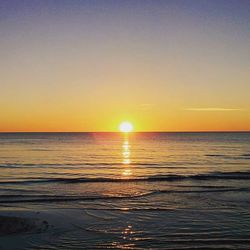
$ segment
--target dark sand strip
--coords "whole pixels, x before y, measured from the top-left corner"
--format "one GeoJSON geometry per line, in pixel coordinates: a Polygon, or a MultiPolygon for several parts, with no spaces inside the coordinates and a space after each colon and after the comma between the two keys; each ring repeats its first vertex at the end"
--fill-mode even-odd
{"type": "Polygon", "coordinates": [[[7,236],[5,235],[24,233],[41,231],[46,230],[48,226],[48,222],[44,220],[45,221],[37,220],[39,219],[25,218],[9,216],[0,216],[0,236],[7,236]]]}

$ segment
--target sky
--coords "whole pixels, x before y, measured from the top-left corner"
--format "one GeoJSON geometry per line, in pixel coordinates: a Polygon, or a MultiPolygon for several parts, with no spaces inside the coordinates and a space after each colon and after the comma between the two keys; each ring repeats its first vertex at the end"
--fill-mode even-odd
{"type": "Polygon", "coordinates": [[[37,131],[117,131],[120,122],[127,120],[132,122],[136,131],[250,131],[250,0],[244,0],[87,0],[0,0],[0,132],[37,131]]]}

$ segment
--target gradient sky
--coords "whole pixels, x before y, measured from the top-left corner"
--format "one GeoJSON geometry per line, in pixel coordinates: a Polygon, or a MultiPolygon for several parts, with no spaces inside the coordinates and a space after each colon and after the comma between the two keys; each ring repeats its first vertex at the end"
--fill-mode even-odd
{"type": "Polygon", "coordinates": [[[250,130],[250,0],[245,0],[130,0],[98,0],[81,1],[71,0],[39,0],[0,0],[0,131],[115,131],[122,120],[130,120],[138,131],[250,130]]]}

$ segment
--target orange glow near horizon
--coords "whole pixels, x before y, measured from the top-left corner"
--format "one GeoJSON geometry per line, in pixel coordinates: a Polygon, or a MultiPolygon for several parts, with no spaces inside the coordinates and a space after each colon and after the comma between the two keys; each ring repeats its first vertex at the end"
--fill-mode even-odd
{"type": "MultiPolygon", "coordinates": [[[[199,131],[250,131],[250,116],[248,110],[227,112],[205,111],[184,111],[175,109],[170,112],[166,111],[162,112],[160,109],[149,113],[134,114],[131,120],[133,123],[133,131],[138,132],[150,131],[169,132],[188,131],[192,132],[199,131]]],[[[63,117],[59,115],[53,116],[49,108],[47,114],[40,117],[38,113],[33,116],[22,113],[24,111],[20,109],[20,114],[16,115],[6,109],[0,118],[0,132],[116,132],[118,131],[127,133],[119,128],[120,115],[116,115],[115,119],[109,114],[106,115],[102,113],[98,117],[97,111],[93,111],[91,116],[85,118],[72,113],[70,114],[65,113],[63,117]]]]}

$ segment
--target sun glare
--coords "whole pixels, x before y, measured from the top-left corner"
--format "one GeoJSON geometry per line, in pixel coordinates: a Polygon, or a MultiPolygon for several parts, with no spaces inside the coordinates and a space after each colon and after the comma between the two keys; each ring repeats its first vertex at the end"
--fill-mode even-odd
{"type": "Polygon", "coordinates": [[[125,121],[127,122],[122,122],[119,127],[120,131],[124,133],[132,132],[133,128],[133,125],[129,122],[125,121]]]}

